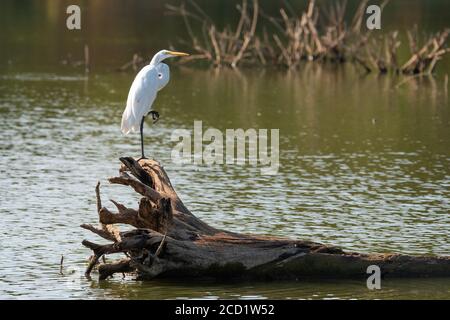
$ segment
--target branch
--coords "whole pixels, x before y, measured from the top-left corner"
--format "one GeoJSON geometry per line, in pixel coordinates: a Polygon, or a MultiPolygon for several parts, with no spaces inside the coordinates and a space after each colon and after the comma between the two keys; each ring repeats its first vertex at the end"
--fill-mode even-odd
{"type": "Polygon", "coordinates": [[[122,259],[122,260],[107,264],[103,264],[99,265],[98,269],[99,273],[99,280],[104,280],[111,276],[115,273],[127,273],[135,271],[135,268],[134,268],[130,265],[131,259],[127,258],[129,259],[122,259]]]}
{"type": "Polygon", "coordinates": [[[102,208],[99,214],[100,220],[101,223],[106,225],[117,224],[119,223],[124,224],[128,224],[138,228],[142,227],[142,224],[139,223],[138,218],[138,213],[136,210],[132,209],[128,209],[128,211],[124,213],[114,213],[110,212],[107,208],[102,208]]]}
{"type": "MultiPolygon", "coordinates": [[[[113,237],[113,241],[121,241],[120,232],[118,228],[111,225],[108,225],[101,223],[102,231],[104,232],[99,233],[99,230],[91,226],[93,228],[87,229],[105,238],[106,235],[109,238],[113,237]]],[[[102,206],[100,194],[100,183],[98,180],[95,190],[96,194],[97,206],[97,212],[99,216],[99,220],[101,220],[100,217],[100,213],[102,209],[102,206]]]]}
{"type": "Polygon", "coordinates": [[[120,176],[121,177],[113,177],[108,179],[109,182],[115,184],[120,184],[130,186],[137,192],[144,196],[145,196],[149,198],[154,202],[158,202],[157,201],[162,198],[161,194],[155,190],[140,181],[134,179],[126,173],[122,172],[120,176]]]}
{"type": "Polygon", "coordinates": [[[102,229],[97,228],[93,226],[90,224],[81,224],[80,227],[84,229],[88,230],[94,233],[107,240],[113,241],[117,241],[116,240],[115,236],[108,232],[102,229]]]}
{"type": "Polygon", "coordinates": [[[243,56],[244,53],[253,37],[256,30],[256,28],[258,17],[258,0],[254,0],[253,3],[253,15],[250,30],[245,36],[243,45],[242,46],[238,53],[233,60],[231,64],[231,65],[234,69],[243,56]]]}
{"type": "Polygon", "coordinates": [[[146,172],[134,158],[130,157],[122,157],[118,159],[123,163],[123,164],[131,173],[134,176],[141,182],[151,188],[154,188],[154,184],[152,179],[150,175],[146,172]]]}

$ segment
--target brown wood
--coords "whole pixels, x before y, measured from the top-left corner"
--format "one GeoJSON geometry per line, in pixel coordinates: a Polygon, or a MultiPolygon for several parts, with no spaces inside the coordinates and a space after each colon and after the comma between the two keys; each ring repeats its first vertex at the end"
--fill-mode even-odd
{"type": "Polygon", "coordinates": [[[96,266],[99,273],[99,279],[105,279],[115,273],[134,272],[140,278],[169,277],[242,277],[256,279],[339,278],[356,278],[367,277],[366,270],[369,265],[379,265],[383,276],[399,277],[450,276],[450,257],[414,256],[395,254],[364,254],[348,252],[336,247],[311,242],[278,237],[272,237],[241,234],[217,229],[205,223],[192,214],[181,201],[174,189],[164,169],[157,161],[146,159],[137,161],[129,157],[121,158],[120,176],[108,179],[111,183],[130,186],[142,196],[137,209],[128,208],[113,200],[117,213],[102,207],[98,184],[96,190],[100,228],[86,224],[82,226],[112,243],[101,245],[85,240],[81,243],[94,252],[86,271],[87,277],[96,266]],[[123,253],[126,258],[117,262],[100,264],[98,259],[106,254],[123,253]],[[116,223],[132,225],[135,229],[120,232],[116,223]]]}

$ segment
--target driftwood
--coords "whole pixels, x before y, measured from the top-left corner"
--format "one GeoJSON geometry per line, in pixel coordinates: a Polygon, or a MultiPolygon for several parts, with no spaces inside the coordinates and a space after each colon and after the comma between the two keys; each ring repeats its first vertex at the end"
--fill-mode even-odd
{"type": "Polygon", "coordinates": [[[111,242],[107,244],[98,244],[85,240],[81,243],[92,250],[94,254],[90,259],[86,273],[87,277],[96,266],[100,279],[105,279],[116,273],[135,273],[140,278],[147,279],[157,277],[199,277],[234,278],[238,277],[266,279],[295,279],[316,277],[337,278],[352,278],[367,277],[366,270],[369,265],[379,265],[383,276],[398,277],[450,276],[450,257],[414,256],[395,254],[365,254],[346,252],[339,248],[312,242],[282,238],[241,234],[217,229],[203,222],[191,213],[182,202],[176,193],[163,167],[157,161],[145,159],[138,162],[131,157],[120,159],[123,164],[120,169],[120,176],[108,179],[111,183],[129,186],[142,196],[137,209],[128,208],[121,204],[113,201],[118,211],[114,213],[101,205],[99,184],[96,188],[97,206],[101,226],[84,225],[80,226],[111,242]],[[115,253],[124,253],[124,259],[111,263],[98,263],[101,256],[115,253]],[[115,224],[126,224],[135,227],[129,231],[120,231],[115,224]]]}

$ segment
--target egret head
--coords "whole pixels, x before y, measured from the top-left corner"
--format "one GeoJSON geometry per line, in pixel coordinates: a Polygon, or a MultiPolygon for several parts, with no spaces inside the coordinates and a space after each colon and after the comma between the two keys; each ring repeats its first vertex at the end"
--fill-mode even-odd
{"type": "Polygon", "coordinates": [[[165,59],[174,57],[189,56],[189,54],[181,52],[166,50],[161,50],[153,57],[150,63],[150,64],[155,65],[161,62],[165,59]]]}

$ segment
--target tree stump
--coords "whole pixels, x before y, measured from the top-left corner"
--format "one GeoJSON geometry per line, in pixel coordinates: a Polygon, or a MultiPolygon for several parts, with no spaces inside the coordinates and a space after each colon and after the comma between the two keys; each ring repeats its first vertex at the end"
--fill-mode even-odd
{"type": "Polygon", "coordinates": [[[360,278],[368,276],[366,272],[368,266],[375,265],[380,266],[382,277],[403,277],[450,276],[450,257],[414,256],[395,254],[365,254],[346,252],[339,248],[312,242],[283,238],[242,234],[217,229],[203,222],[191,213],[177,195],[164,169],[157,161],[146,159],[137,161],[130,157],[119,159],[122,163],[118,177],[109,178],[110,183],[129,186],[142,196],[137,209],[128,208],[111,199],[118,211],[114,213],[101,205],[99,183],[96,188],[97,204],[100,227],[84,224],[80,226],[109,241],[109,244],[98,244],[85,240],[81,243],[93,251],[86,272],[87,277],[96,266],[100,279],[105,279],[116,273],[135,273],[139,279],[149,279],[157,277],[198,277],[266,279],[341,278],[360,278]],[[99,263],[101,256],[114,253],[122,253],[126,256],[121,260],[111,263],[99,263]],[[129,231],[120,231],[116,224],[128,224],[135,228],[129,231]]]}

